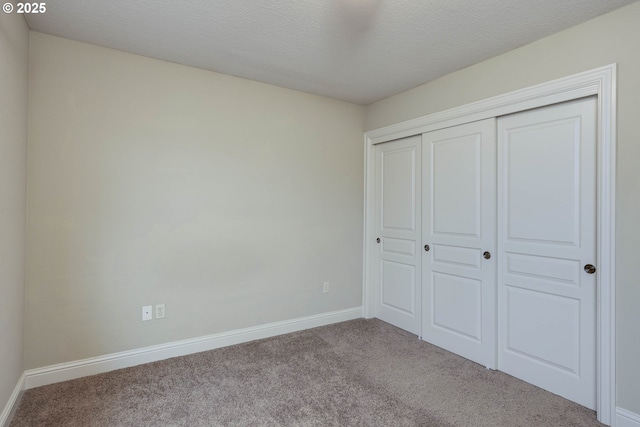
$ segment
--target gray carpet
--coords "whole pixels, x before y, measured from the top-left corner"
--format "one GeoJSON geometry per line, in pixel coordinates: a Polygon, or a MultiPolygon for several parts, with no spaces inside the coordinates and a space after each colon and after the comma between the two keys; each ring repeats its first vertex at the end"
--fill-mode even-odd
{"type": "Polygon", "coordinates": [[[10,426],[370,426],[581,426],[598,426],[594,412],[500,372],[495,372],[421,341],[414,336],[378,320],[361,319],[144,365],[28,390],[24,395],[10,426]]]}

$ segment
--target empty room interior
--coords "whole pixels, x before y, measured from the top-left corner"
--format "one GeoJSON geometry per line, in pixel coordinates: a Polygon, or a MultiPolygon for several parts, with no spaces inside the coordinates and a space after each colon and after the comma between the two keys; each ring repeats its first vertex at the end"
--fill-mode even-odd
{"type": "Polygon", "coordinates": [[[58,0],[44,3],[21,3],[10,0],[0,15],[0,426],[207,425],[640,426],[640,281],[633,269],[640,255],[640,2],[630,0],[506,1],[435,0],[407,2],[367,0],[152,2],[58,0]]]}

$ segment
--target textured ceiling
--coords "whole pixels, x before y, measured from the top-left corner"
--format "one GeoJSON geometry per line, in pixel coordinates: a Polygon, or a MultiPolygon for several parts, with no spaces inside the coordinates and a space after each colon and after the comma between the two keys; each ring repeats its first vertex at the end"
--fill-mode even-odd
{"type": "Polygon", "coordinates": [[[28,24],[33,30],[116,49],[366,105],[551,34],[635,1],[629,0],[292,0],[49,0],[45,15],[26,15],[28,24]]]}

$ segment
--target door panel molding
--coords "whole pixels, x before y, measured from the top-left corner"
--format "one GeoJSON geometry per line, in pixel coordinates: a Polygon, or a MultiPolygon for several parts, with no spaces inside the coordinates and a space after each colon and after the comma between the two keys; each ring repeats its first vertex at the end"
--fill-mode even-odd
{"type": "Polygon", "coordinates": [[[519,90],[429,115],[367,132],[364,136],[365,183],[363,258],[363,297],[364,317],[374,317],[375,295],[373,276],[375,246],[375,165],[374,146],[380,143],[444,128],[596,95],[597,103],[597,227],[596,235],[598,267],[596,280],[599,285],[597,291],[597,408],[598,420],[609,425],[616,420],[615,388],[615,256],[616,148],[616,87],[617,65],[613,64],[598,68],[519,90]]]}

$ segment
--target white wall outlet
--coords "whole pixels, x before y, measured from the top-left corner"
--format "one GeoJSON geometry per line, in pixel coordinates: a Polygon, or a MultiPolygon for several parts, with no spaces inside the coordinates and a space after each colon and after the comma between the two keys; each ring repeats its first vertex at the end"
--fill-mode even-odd
{"type": "Polygon", "coordinates": [[[152,320],[153,318],[152,309],[152,305],[142,306],[142,321],[152,320]]]}
{"type": "Polygon", "coordinates": [[[155,307],[155,315],[156,319],[160,319],[165,317],[165,304],[157,304],[155,307]]]}
{"type": "Polygon", "coordinates": [[[329,282],[327,281],[328,282],[323,282],[323,293],[328,293],[329,291],[329,282]]]}

